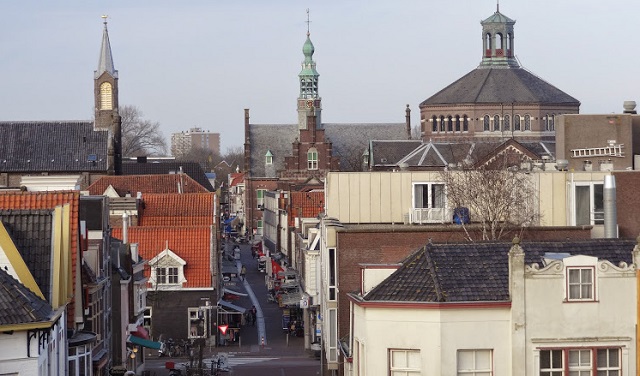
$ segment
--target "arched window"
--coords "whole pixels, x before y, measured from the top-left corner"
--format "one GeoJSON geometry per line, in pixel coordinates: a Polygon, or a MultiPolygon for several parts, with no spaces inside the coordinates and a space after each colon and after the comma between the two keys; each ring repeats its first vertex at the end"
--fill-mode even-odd
{"type": "Polygon", "coordinates": [[[489,115],[485,115],[483,119],[483,126],[484,131],[490,131],[490,119],[489,115]]]}
{"type": "Polygon", "coordinates": [[[318,154],[317,149],[313,148],[310,148],[307,153],[308,169],[309,170],[317,170],[318,168],[318,154]]]}
{"type": "Polygon", "coordinates": [[[550,115],[548,114],[546,114],[544,118],[544,130],[547,131],[551,130],[550,127],[550,115]]]}
{"type": "Polygon", "coordinates": [[[503,123],[503,128],[505,131],[509,131],[511,130],[510,119],[510,114],[509,116],[508,114],[504,116],[503,123]]]}
{"type": "Polygon", "coordinates": [[[460,117],[461,116],[457,115],[455,117],[455,130],[456,132],[460,132],[460,117]]]}
{"type": "Polygon", "coordinates": [[[524,130],[527,131],[531,131],[531,118],[528,114],[524,116],[524,130]]]}
{"type": "Polygon", "coordinates": [[[493,130],[496,131],[500,131],[500,119],[499,115],[495,115],[493,119],[493,130]]]}
{"type": "Polygon", "coordinates": [[[550,121],[550,129],[548,130],[553,131],[555,130],[555,115],[553,114],[551,114],[550,121]]]}
{"type": "Polygon", "coordinates": [[[448,116],[447,121],[447,130],[448,132],[452,132],[453,131],[453,127],[452,116],[448,116]]]}
{"type": "Polygon", "coordinates": [[[111,84],[107,82],[103,82],[100,86],[100,107],[99,105],[100,110],[113,110],[113,97],[112,88],[111,84]]]}
{"type": "Polygon", "coordinates": [[[269,149],[265,155],[265,164],[268,165],[272,165],[273,163],[273,155],[269,149]]]}
{"type": "Polygon", "coordinates": [[[496,36],[496,49],[503,49],[503,37],[501,33],[497,33],[496,36]]]}
{"type": "Polygon", "coordinates": [[[487,33],[485,37],[485,44],[486,50],[491,50],[492,46],[491,45],[491,34],[489,33],[487,33]]]}
{"type": "Polygon", "coordinates": [[[432,132],[437,132],[438,130],[437,121],[437,117],[434,115],[431,120],[432,120],[432,132]]]}
{"type": "Polygon", "coordinates": [[[463,121],[463,132],[468,132],[468,128],[469,124],[468,121],[468,117],[465,115],[464,114],[463,121]]]}
{"type": "Polygon", "coordinates": [[[521,122],[520,115],[514,115],[514,130],[516,131],[520,131],[521,129],[521,127],[520,120],[521,122]]]}
{"type": "Polygon", "coordinates": [[[444,116],[440,116],[440,131],[443,132],[445,131],[445,118],[444,116]]]}

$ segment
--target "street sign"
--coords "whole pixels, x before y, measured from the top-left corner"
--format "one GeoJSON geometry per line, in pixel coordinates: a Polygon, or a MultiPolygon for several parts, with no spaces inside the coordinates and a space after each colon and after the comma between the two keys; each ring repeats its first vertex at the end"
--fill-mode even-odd
{"type": "Polygon", "coordinates": [[[219,329],[223,335],[225,335],[228,328],[228,325],[224,324],[226,325],[218,325],[219,329]]]}
{"type": "Polygon", "coordinates": [[[302,298],[300,301],[300,308],[308,308],[309,306],[309,300],[305,298],[302,298]]]}

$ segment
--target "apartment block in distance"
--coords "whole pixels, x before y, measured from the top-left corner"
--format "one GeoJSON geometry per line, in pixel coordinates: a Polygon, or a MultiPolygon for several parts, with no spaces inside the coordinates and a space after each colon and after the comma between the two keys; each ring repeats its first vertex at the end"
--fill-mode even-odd
{"type": "Polygon", "coordinates": [[[172,155],[177,157],[186,154],[193,148],[198,148],[212,151],[217,154],[220,154],[220,134],[204,130],[200,128],[193,128],[179,133],[173,133],[171,137],[171,151],[172,155]]]}

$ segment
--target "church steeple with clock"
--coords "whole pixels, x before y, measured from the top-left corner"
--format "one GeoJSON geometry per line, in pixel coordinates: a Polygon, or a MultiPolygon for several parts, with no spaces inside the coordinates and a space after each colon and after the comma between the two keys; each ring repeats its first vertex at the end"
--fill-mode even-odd
{"type": "MultiPolygon", "coordinates": [[[[307,119],[310,112],[316,116],[316,123],[320,128],[321,120],[321,99],[318,93],[318,82],[319,74],[316,69],[316,64],[313,60],[313,55],[315,50],[310,38],[309,26],[307,32],[307,38],[303,46],[304,61],[302,63],[302,69],[299,74],[300,88],[300,92],[297,103],[299,129],[308,129],[307,119]]],[[[309,25],[309,12],[307,9],[307,25],[309,25]]]]}
{"type": "Polygon", "coordinates": [[[104,25],[98,68],[94,73],[94,89],[95,113],[94,128],[97,130],[105,130],[109,132],[108,158],[109,173],[117,175],[121,173],[121,120],[118,109],[118,72],[114,67],[106,20],[107,16],[102,16],[104,25]]]}

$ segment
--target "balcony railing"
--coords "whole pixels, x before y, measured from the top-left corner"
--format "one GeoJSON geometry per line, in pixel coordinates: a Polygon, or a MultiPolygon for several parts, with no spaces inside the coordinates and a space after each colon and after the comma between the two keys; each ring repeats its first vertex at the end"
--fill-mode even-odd
{"type": "Polygon", "coordinates": [[[410,223],[413,224],[441,223],[452,222],[452,211],[446,208],[415,208],[410,211],[410,223]]]}

